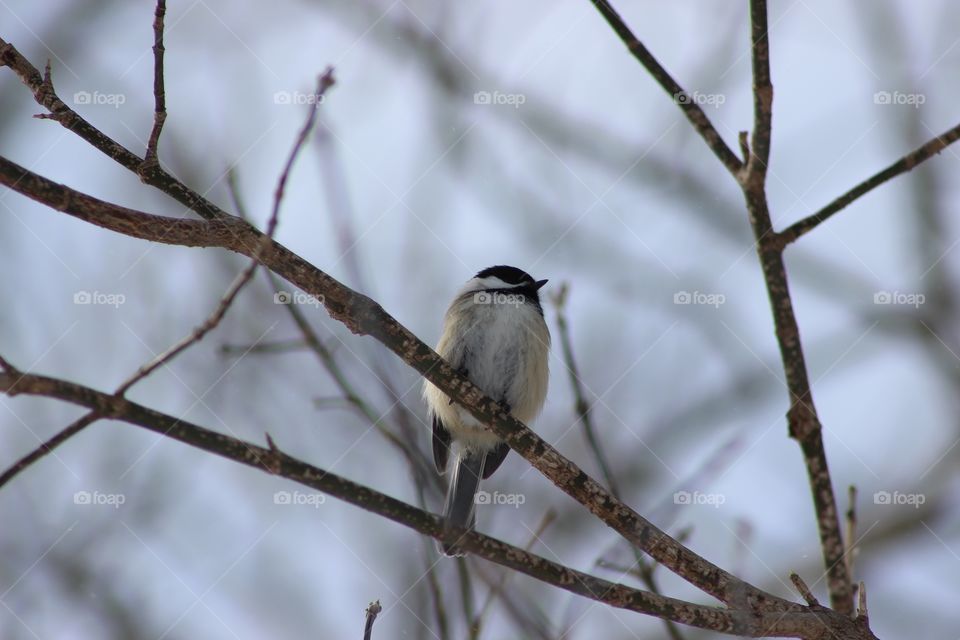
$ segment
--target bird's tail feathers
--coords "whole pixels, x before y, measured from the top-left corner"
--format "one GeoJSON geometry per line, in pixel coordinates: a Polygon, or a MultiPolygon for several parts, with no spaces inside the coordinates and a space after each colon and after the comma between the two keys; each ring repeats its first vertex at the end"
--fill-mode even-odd
{"type": "MultiPolygon", "coordinates": [[[[454,458],[450,480],[444,511],[444,528],[447,532],[452,529],[473,529],[475,521],[475,498],[480,480],[483,476],[486,454],[484,453],[461,449],[454,458]]],[[[460,556],[464,555],[457,547],[455,543],[444,542],[440,546],[443,553],[448,556],[460,556]]]]}

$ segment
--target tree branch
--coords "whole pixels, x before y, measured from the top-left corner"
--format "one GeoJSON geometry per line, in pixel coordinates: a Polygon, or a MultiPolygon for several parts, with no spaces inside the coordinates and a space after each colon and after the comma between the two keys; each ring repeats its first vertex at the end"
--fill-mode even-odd
{"type": "MultiPolygon", "coordinates": [[[[754,180],[765,180],[771,147],[773,90],[770,73],[768,22],[766,0],[754,0],[750,2],[751,26],[754,117],[754,126],[752,140],[752,154],[748,157],[746,171],[748,176],[754,180]]],[[[746,144],[741,140],[742,148],[746,144]]]]}
{"type": "MultiPolygon", "coordinates": [[[[846,567],[838,512],[822,438],[822,429],[813,400],[799,329],[793,307],[782,253],[784,248],[777,240],[771,221],[765,187],[770,148],[773,88],[770,82],[767,13],[766,0],[751,0],[752,48],[754,82],[754,144],[746,168],[739,177],[744,194],[774,320],[776,335],[789,393],[790,407],[787,414],[790,435],[798,441],[803,453],[814,503],[832,608],[843,614],[853,613],[852,586],[846,567]]],[[[741,136],[741,144],[747,148],[746,140],[741,136]]]]}
{"type": "MultiPolygon", "coordinates": [[[[269,449],[209,430],[119,397],[66,381],[23,372],[9,366],[0,376],[0,392],[10,396],[25,394],[52,398],[83,406],[106,418],[138,426],[197,448],[315,489],[436,539],[441,539],[445,534],[440,518],[401,501],[289,456],[268,441],[269,449]]],[[[831,638],[865,639],[874,637],[852,619],[829,610],[815,609],[792,603],[788,611],[741,611],[695,604],[634,589],[577,571],[474,531],[464,531],[459,539],[462,547],[480,557],[568,591],[615,607],[673,620],[679,623],[720,632],[755,637],[773,636],[782,637],[824,638],[827,631],[831,638]]]]}
{"type": "Polygon", "coordinates": [[[165,50],[163,42],[164,26],[164,19],[166,11],[166,0],[157,0],[154,24],[154,43],[153,47],[154,59],[154,93],[155,103],[154,122],[149,138],[144,160],[143,168],[159,164],[157,148],[161,132],[167,116],[165,104],[164,71],[164,54],[165,50]]]}
{"type": "MultiPolygon", "coordinates": [[[[569,375],[570,382],[575,401],[575,413],[582,424],[588,446],[601,472],[601,476],[613,496],[622,501],[623,496],[619,489],[606,455],[595,432],[591,410],[591,404],[586,398],[577,363],[573,351],[573,347],[565,312],[566,299],[569,292],[568,286],[565,282],[552,298],[555,308],[559,335],[564,363],[569,375]]],[[[653,593],[660,593],[654,577],[655,563],[652,568],[645,560],[641,552],[637,547],[633,547],[636,568],[635,575],[639,576],[644,585],[653,593]]],[[[683,640],[680,631],[672,621],[664,620],[668,637],[674,640],[683,640]]]]}
{"type": "Polygon", "coordinates": [[[76,113],[58,97],[53,86],[49,62],[43,76],[13,45],[0,38],[0,66],[8,66],[33,93],[35,101],[50,112],[36,117],[58,121],[62,126],[78,135],[98,150],[139,176],[141,180],[165,193],[206,219],[230,217],[227,213],[154,163],[144,166],[144,160],[103,133],[76,113]]]}
{"type": "Polygon", "coordinates": [[[372,631],[374,622],[379,614],[382,610],[379,600],[373,602],[372,601],[365,611],[365,617],[364,640],[372,640],[372,631]]]}
{"type": "Polygon", "coordinates": [[[627,47],[630,52],[671,97],[720,161],[734,176],[739,172],[743,163],[726,144],[703,110],[674,79],[634,34],[607,0],[591,0],[592,3],[627,47]]]}
{"type": "Polygon", "coordinates": [[[927,142],[912,152],[902,157],[884,169],[865,180],[837,198],[818,211],[794,223],[779,233],[779,242],[784,246],[795,241],[862,196],[895,177],[911,170],[921,163],[937,154],[960,138],[960,123],[954,127],[927,142]]]}

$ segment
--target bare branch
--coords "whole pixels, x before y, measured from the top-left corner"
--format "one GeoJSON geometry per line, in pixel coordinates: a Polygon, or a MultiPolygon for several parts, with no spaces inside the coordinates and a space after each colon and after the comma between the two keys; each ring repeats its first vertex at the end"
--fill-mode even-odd
{"type": "Polygon", "coordinates": [[[153,90],[155,100],[154,123],[149,137],[144,160],[144,168],[159,164],[157,148],[161,132],[167,116],[165,102],[164,73],[164,54],[165,50],[163,42],[164,26],[164,19],[166,11],[166,0],[157,0],[154,24],[154,43],[153,47],[154,59],[154,86],[153,90]]]}
{"type": "Polygon", "coordinates": [[[591,403],[587,400],[574,355],[565,312],[565,306],[569,288],[565,282],[552,298],[556,312],[558,330],[562,351],[565,366],[569,375],[570,383],[575,399],[575,411],[579,420],[582,424],[587,443],[600,469],[602,477],[613,495],[621,499],[622,495],[618,488],[609,463],[597,439],[591,415],[591,403]]]}
{"type": "Polygon", "coordinates": [[[792,302],[782,253],[783,249],[773,230],[765,188],[769,150],[773,89],[770,81],[767,13],[766,0],[751,0],[753,74],[755,118],[752,150],[745,170],[738,178],[743,190],[772,312],[789,394],[790,407],[787,414],[790,436],[797,440],[802,449],[814,503],[832,608],[844,614],[852,614],[852,586],[844,559],[844,547],[840,529],[839,516],[822,438],[822,429],[813,400],[799,329],[792,302]]]}
{"type": "Polygon", "coordinates": [[[795,241],[862,196],[895,177],[911,170],[918,165],[937,154],[960,138],[960,124],[958,124],[893,163],[884,169],[865,180],[837,198],[818,211],[794,223],[779,233],[779,242],[785,246],[795,241]]]}
{"type": "MultiPolygon", "coordinates": [[[[552,298],[556,310],[558,330],[565,365],[568,372],[575,399],[575,411],[583,427],[588,446],[601,471],[601,475],[612,495],[619,499],[623,499],[606,456],[596,435],[591,414],[591,404],[587,401],[575,357],[566,316],[564,311],[569,288],[565,282],[552,298]]],[[[637,570],[635,574],[639,576],[645,586],[653,593],[660,593],[654,575],[656,564],[647,562],[638,547],[632,547],[637,570]]],[[[673,640],[682,640],[681,632],[671,620],[664,620],[668,636],[673,640]]]]}
{"type": "Polygon", "coordinates": [[[739,172],[743,163],[726,144],[703,110],[675,80],[638,39],[607,0],[590,0],[632,54],[671,97],[717,157],[730,172],[735,175],[739,172]]]}
{"type": "Polygon", "coordinates": [[[846,514],[846,522],[844,558],[846,565],[848,574],[852,581],[854,573],[854,560],[857,521],[856,508],[857,489],[854,485],[850,485],[848,489],[848,508],[846,514]]]}
{"type": "Polygon", "coordinates": [[[865,584],[862,580],[858,585],[859,591],[857,613],[858,619],[862,619],[865,624],[868,619],[868,614],[865,584]]]}
{"type": "Polygon", "coordinates": [[[160,190],[203,217],[211,220],[230,216],[216,205],[162,169],[157,165],[142,167],[144,160],[106,135],[83,118],[61,100],[53,87],[49,63],[44,76],[11,44],[0,38],[0,66],[8,66],[33,93],[35,100],[50,112],[40,117],[55,120],[65,128],[78,135],[98,150],[139,176],[142,181],[160,190]]]}
{"type": "MultiPolygon", "coordinates": [[[[769,162],[772,124],[773,88],[771,83],[770,70],[767,7],[766,0],[752,0],[750,4],[751,24],[754,117],[754,128],[751,142],[752,152],[747,161],[746,173],[754,180],[764,180],[769,162]]],[[[745,148],[745,142],[741,139],[741,146],[745,148]]]]}
{"type": "MultiPolygon", "coordinates": [[[[477,630],[478,634],[482,628],[485,617],[491,609],[492,604],[497,597],[501,597],[510,574],[506,572],[502,572],[497,583],[491,586],[483,603],[471,622],[470,627],[477,630]]],[[[544,515],[536,529],[533,531],[528,539],[527,544],[523,547],[525,551],[530,551],[539,540],[547,528],[556,520],[557,514],[554,510],[550,509],[544,515]]]]}
{"type": "MultiPolygon", "coordinates": [[[[122,395],[132,386],[202,339],[219,324],[240,292],[250,281],[260,263],[260,254],[268,248],[277,226],[286,183],[294,163],[315,123],[318,106],[322,103],[321,98],[334,83],[332,68],[328,68],[318,80],[314,95],[316,99],[311,102],[307,117],[289,154],[278,181],[274,196],[272,210],[265,232],[258,242],[248,265],[235,279],[221,299],[216,309],[207,317],[203,323],[177,343],[142,367],[118,389],[117,394],[122,395]]],[[[162,39],[162,20],[161,7],[165,1],[159,0],[157,11],[160,31],[162,39]]],[[[162,78],[160,81],[162,93],[162,78]]]]}
{"type": "Polygon", "coordinates": [[[373,625],[378,615],[382,610],[379,600],[378,600],[369,604],[365,612],[366,616],[364,634],[364,640],[371,640],[373,625]]]}
{"type": "Polygon", "coordinates": [[[794,572],[790,574],[790,578],[802,598],[811,606],[818,606],[819,602],[812,593],[809,587],[797,573],[794,572]]]}
{"type": "Polygon", "coordinates": [[[41,443],[38,447],[19,459],[0,475],[0,488],[7,484],[29,466],[49,453],[66,441],[100,418],[96,412],[92,412],[83,416],[72,423],[47,440],[41,443]]]}
{"type": "MultiPolygon", "coordinates": [[[[438,517],[391,497],[289,456],[275,447],[265,448],[207,429],[116,396],[62,380],[26,373],[11,368],[0,374],[0,392],[13,396],[24,394],[53,398],[83,406],[107,418],[135,425],[217,455],[305,485],[439,540],[446,534],[438,517]]],[[[856,625],[848,617],[826,609],[817,610],[791,603],[788,609],[745,612],[690,603],[613,583],[564,566],[474,531],[464,531],[460,543],[463,548],[478,556],[568,591],[615,607],[670,619],[679,623],[721,632],[754,637],[773,636],[821,638],[826,627],[834,638],[865,639],[874,637],[865,626],[856,625]]]]}

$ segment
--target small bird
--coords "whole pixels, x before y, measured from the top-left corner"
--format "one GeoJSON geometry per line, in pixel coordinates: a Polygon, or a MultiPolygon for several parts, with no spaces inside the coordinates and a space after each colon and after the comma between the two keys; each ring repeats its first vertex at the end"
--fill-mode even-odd
{"type": "MultiPolygon", "coordinates": [[[[443,331],[436,350],[452,366],[490,397],[500,402],[516,419],[528,424],[540,413],[546,397],[549,373],[548,358],[551,339],[538,293],[548,280],[536,281],[522,269],[500,265],[481,270],[462,287],[446,312],[443,331]]],[[[473,529],[475,522],[475,501],[480,480],[487,478],[503,463],[510,446],[430,382],[425,382],[423,392],[431,422],[434,460],[439,474],[445,474],[449,456],[453,453],[452,470],[443,516],[445,529],[473,529]]],[[[449,557],[464,555],[455,545],[443,543],[440,550],[449,557]]]]}

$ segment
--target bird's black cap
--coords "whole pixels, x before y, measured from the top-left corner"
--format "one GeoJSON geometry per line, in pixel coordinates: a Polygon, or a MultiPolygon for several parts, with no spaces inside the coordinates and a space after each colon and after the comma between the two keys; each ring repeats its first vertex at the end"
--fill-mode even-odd
{"type": "Polygon", "coordinates": [[[537,284],[529,274],[519,268],[503,265],[497,265],[485,269],[476,274],[476,278],[496,277],[509,284],[516,285],[535,285],[537,284]]]}

